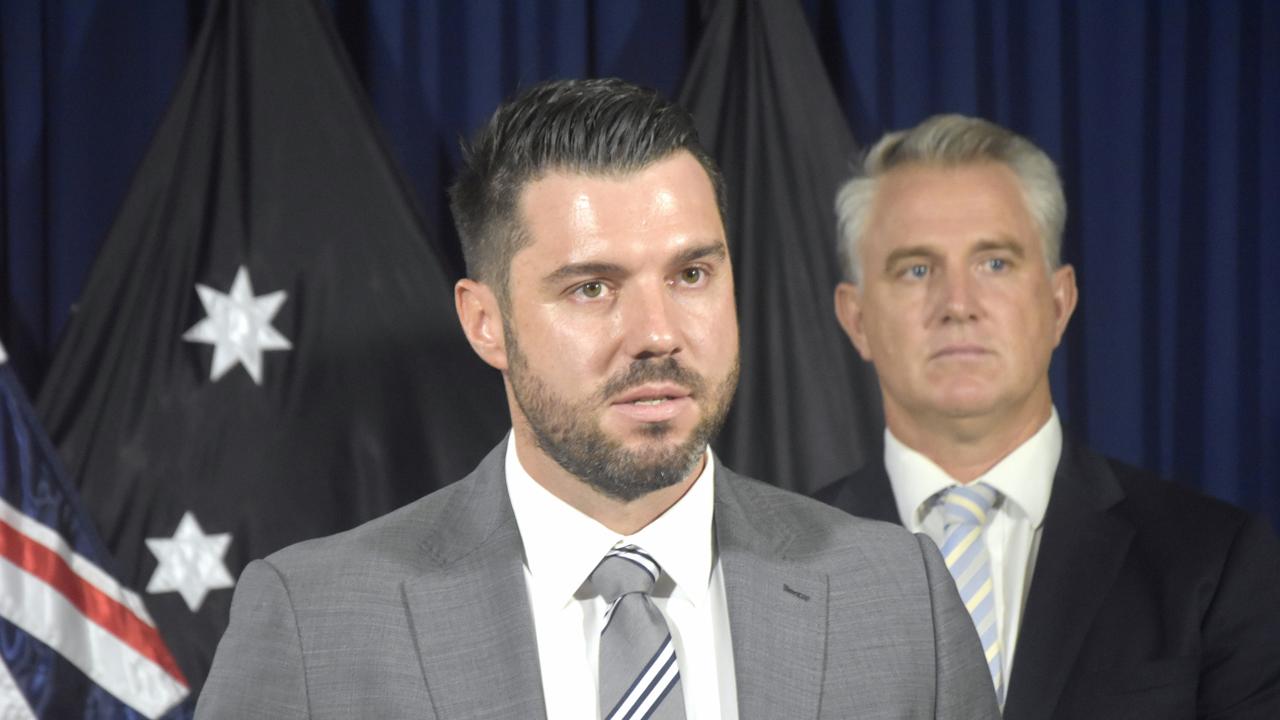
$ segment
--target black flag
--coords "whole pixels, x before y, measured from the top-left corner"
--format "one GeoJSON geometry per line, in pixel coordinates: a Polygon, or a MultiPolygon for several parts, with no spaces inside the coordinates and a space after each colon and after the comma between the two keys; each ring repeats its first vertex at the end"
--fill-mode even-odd
{"type": "Polygon", "coordinates": [[[736,276],[742,347],[742,375],[734,407],[717,444],[722,457],[736,469],[797,491],[810,492],[861,465],[880,446],[882,429],[879,392],[872,368],[859,359],[834,318],[833,293],[840,276],[835,253],[834,193],[849,173],[854,142],[829,83],[799,2],[772,0],[722,0],[715,4],[684,83],[680,101],[694,114],[702,139],[724,171],[728,188],[728,229],[736,276]]]}
{"type": "Polygon", "coordinates": [[[499,376],[476,359],[461,334],[452,305],[452,285],[390,158],[326,11],[318,0],[214,0],[176,95],[142,164],[65,333],[40,398],[40,411],[127,582],[140,591],[196,692],[202,683],[228,615],[232,581],[247,562],[300,539],[335,532],[380,515],[467,473],[509,426],[499,376]]]}

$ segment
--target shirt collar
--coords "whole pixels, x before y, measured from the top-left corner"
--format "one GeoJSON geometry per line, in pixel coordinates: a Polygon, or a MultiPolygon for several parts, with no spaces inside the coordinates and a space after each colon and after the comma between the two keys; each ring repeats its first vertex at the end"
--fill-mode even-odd
{"type": "MultiPolygon", "coordinates": [[[[1043,522],[1063,443],[1062,429],[1056,408],[1052,408],[1050,417],[1036,433],[975,480],[987,483],[1001,493],[1005,502],[1010,502],[1026,515],[1033,527],[1039,527],[1043,522]]],[[[956,484],[955,480],[930,459],[902,443],[886,427],[885,434],[885,467],[890,479],[899,515],[906,527],[918,532],[927,509],[926,502],[940,492],[956,484]]]]}
{"type": "Polygon", "coordinates": [[[518,460],[515,433],[509,433],[505,460],[507,488],[521,536],[532,587],[539,596],[559,608],[567,605],[607,552],[618,543],[637,545],[653,556],[675,585],[673,595],[684,596],[695,606],[706,599],[709,589],[713,559],[714,458],[709,448],[705,450],[704,468],[691,487],[672,507],[644,528],[629,536],[616,533],[557,497],[531,477],[518,460]]]}

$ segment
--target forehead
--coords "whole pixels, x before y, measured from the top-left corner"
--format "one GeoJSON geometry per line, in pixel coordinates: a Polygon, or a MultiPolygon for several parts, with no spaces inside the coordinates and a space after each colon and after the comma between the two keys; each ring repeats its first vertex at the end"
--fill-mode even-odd
{"type": "Polygon", "coordinates": [[[556,251],[581,254],[617,245],[633,244],[643,246],[661,243],[723,239],[724,233],[713,187],[707,173],[688,151],[678,152],[633,172],[601,174],[554,170],[527,184],[521,193],[518,208],[521,222],[530,241],[525,250],[556,251]]]}
{"type": "Polygon", "coordinates": [[[868,250],[906,243],[923,243],[977,241],[999,239],[1025,242],[1038,247],[1038,231],[1016,174],[1006,165],[994,161],[957,166],[909,165],[891,170],[880,179],[872,205],[870,222],[867,230],[868,250]]]}

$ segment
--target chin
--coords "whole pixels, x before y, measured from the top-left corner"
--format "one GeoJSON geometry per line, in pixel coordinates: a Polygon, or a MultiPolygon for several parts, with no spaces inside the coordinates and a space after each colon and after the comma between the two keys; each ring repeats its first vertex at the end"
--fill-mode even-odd
{"type": "Polygon", "coordinates": [[[685,441],[697,426],[696,418],[684,417],[677,417],[657,422],[636,423],[632,422],[605,423],[603,429],[607,435],[624,446],[637,449],[658,444],[667,445],[675,445],[685,441]]]}
{"type": "MultiPolygon", "coordinates": [[[[662,421],[664,422],[649,423],[640,426],[636,429],[636,433],[646,440],[657,440],[670,439],[675,433],[675,427],[673,421],[662,421]]],[[[649,444],[643,440],[644,444],[649,444]]]]}
{"type": "Polygon", "coordinates": [[[948,418],[959,419],[984,416],[991,413],[996,408],[996,399],[991,393],[965,391],[948,393],[941,397],[937,397],[929,404],[940,414],[948,418]]]}

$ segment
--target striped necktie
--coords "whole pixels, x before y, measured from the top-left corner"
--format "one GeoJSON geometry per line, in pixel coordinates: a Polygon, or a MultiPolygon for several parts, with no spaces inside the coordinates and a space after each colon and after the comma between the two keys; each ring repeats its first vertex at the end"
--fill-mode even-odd
{"type": "Polygon", "coordinates": [[[971,616],[980,637],[998,700],[1003,707],[1004,695],[1000,634],[997,622],[990,558],[983,537],[983,530],[998,494],[996,490],[981,482],[968,485],[957,485],[941,494],[941,505],[945,523],[945,535],[941,550],[948,568],[956,582],[962,600],[971,616]]]}
{"type": "Polygon", "coordinates": [[[599,693],[601,717],[607,720],[681,720],[685,717],[679,670],[670,632],[664,618],[649,597],[661,571],[655,560],[636,546],[628,545],[612,549],[591,574],[591,583],[608,605],[601,637],[599,660],[599,693]]]}

